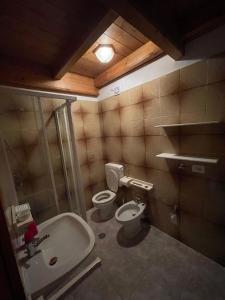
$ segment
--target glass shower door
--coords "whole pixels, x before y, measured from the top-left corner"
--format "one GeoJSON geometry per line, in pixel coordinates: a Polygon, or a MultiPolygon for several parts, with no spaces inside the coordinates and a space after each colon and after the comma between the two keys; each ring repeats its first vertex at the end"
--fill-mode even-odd
{"type": "Polygon", "coordinates": [[[72,211],[86,219],[86,213],[82,185],[80,177],[80,169],[77,156],[72,123],[72,119],[70,107],[71,103],[60,94],[58,99],[56,94],[52,95],[44,92],[30,92],[26,90],[22,91],[13,89],[0,89],[0,130],[0,136],[3,140],[5,145],[10,166],[13,177],[19,203],[29,203],[34,217],[38,224],[60,213],[72,211]]]}
{"type": "Polygon", "coordinates": [[[48,161],[46,154],[46,150],[44,142],[41,121],[41,116],[38,105],[37,97],[30,95],[25,95],[12,92],[0,91],[0,135],[4,142],[11,171],[14,181],[18,201],[20,204],[29,202],[34,218],[38,224],[56,215],[58,212],[54,198],[53,188],[49,170],[48,161]]]}

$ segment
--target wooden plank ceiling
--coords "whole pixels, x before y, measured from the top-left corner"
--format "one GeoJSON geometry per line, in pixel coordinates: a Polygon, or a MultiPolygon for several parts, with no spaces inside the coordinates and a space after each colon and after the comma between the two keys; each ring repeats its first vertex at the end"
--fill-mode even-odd
{"type": "Polygon", "coordinates": [[[186,42],[225,23],[225,1],[217,0],[212,1],[198,0],[181,1],[177,0],[152,0],[148,1],[142,0],[42,0],[35,1],[27,0],[1,0],[0,7],[0,84],[16,85],[26,87],[38,88],[90,95],[98,95],[98,88],[154,59],[163,52],[176,59],[181,58],[184,53],[184,47],[186,42]],[[100,44],[112,44],[116,52],[115,56],[109,64],[101,64],[96,58],[92,51],[100,44]]]}
{"type": "Polygon", "coordinates": [[[75,76],[80,79],[76,84],[64,79],[62,83],[56,82],[55,75],[61,72],[66,64],[73,56],[75,51],[80,57],[93,43],[117,17],[116,13],[111,13],[109,9],[101,3],[89,0],[76,1],[72,0],[40,0],[36,1],[24,0],[2,0],[0,6],[0,63],[1,67],[0,72],[1,84],[9,84],[34,88],[36,76],[39,89],[42,82],[44,88],[52,90],[59,90],[55,87],[61,86],[62,91],[68,90],[71,92],[92,95],[98,95],[97,89],[94,86],[93,80],[88,90],[80,83],[85,79],[81,76],[75,76]],[[87,15],[87,8],[92,13],[87,15]]]}
{"type": "Polygon", "coordinates": [[[86,51],[82,57],[71,67],[70,72],[76,73],[87,76],[91,77],[95,77],[101,73],[139,48],[150,40],[122,18],[118,17],[90,48],[86,51]],[[97,46],[103,44],[112,44],[115,50],[115,54],[114,57],[110,63],[104,64],[100,63],[97,59],[93,51],[97,46]]]}

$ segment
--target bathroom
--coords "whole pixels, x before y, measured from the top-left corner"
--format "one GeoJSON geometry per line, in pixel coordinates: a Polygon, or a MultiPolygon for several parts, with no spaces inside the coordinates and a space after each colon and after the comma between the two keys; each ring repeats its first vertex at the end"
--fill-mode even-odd
{"type": "MultiPolygon", "coordinates": [[[[162,34],[168,20],[158,24],[158,36],[148,25],[157,20],[155,15],[145,14],[146,4],[135,5],[130,2],[123,5],[102,1],[65,2],[60,0],[44,2],[39,6],[26,0],[21,6],[15,1],[4,4],[2,29],[0,85],[0,156],[1,168],[0,179],[1,247],[0,264],[2,276],[2,299],[86,299],[140,300],[151,299],[225,299],[225,88],[225,26],[223,22],[216,22],[215,11],[224,21],[225,7],[216,1],[214,9],[200,12],[202,2],[198,0],[198,13],[189,15],[181,1],[179,11],[165,6],[172,15],[179,12],[186,22],[186,36],[183,40],[183,48],[172,40],[168,27],[167,38],[162,34]],[[86,25],[82,20],[86,13],[87,4],[93,13],[86,25]],[[82,34],[77,34],[72,27],[80,25],[82,34]],[[105,47],[109,51],[105,56],[101,50],[105,47]],[[50,21],[52,17],[58,18],[58,22],[50,21]],[[43,31],[44,24],[49,31],[43,31]],[[70,38],[74,35],[74,44],[70,38]],[[55,29],[56,36],[51,35],[55,29]]],[[[165,17],[160,7],[155,3],[155,11],[165,17]]],[[[191,0],[188,9],[194,8],[191,0]]]]}

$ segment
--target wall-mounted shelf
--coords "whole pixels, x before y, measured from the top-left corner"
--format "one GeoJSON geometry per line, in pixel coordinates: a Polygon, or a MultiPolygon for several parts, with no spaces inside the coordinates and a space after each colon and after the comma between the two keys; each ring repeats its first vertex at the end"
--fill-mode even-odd
{"type": "Polygon", "coordinates": [[[219,121],[210,121],[206,122],[202,122],[188,123],[175,123],[173,124],[157,125],[153,127],[160,128],[164,128],[175,127],[190,126],[205,125],[218,124],[222,122],[219,121]]]}
{"type": "Polygon", "coordinates": [[[216,158],[210,158],[202,157],[190,156],[182,155],[167,153],[162,153],[157,155],[156,156],[156,157],[161,158],[177,160],[185,161],[196,162],[212,164],[214,164],[218,163],[218,159],[216,158]]]}

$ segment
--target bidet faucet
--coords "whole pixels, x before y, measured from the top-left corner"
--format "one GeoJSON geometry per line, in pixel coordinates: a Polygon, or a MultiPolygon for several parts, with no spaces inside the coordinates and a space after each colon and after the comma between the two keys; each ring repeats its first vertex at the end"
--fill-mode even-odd
{"type": "Polygon", "coordinates": [[[40,238],[33,238],[33,240],[29,242],[26,246],[26,250],[28,255],[28,258],[30,258],[34,256],[36,254],[40,252],[41,251],[36,248],[42,243],[42,242],[50,236],[51,235],[47,234],[42,237],[40,238]]]}
{"type": "Polygon", "coordinates": [[[142,197],[138,195],[136,195],[135,198],[135,202],[138,204],[142,202],[142,197]]]}

